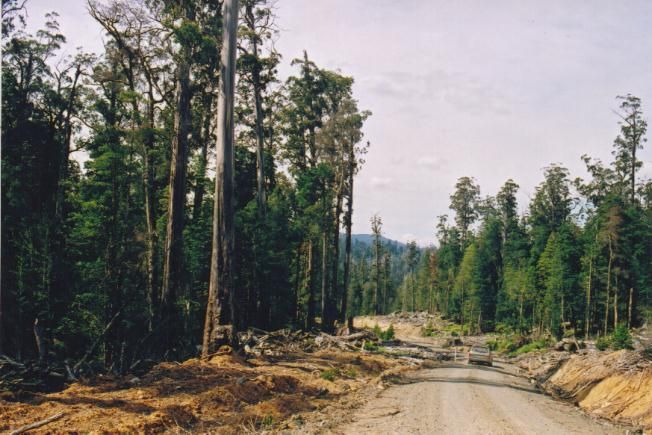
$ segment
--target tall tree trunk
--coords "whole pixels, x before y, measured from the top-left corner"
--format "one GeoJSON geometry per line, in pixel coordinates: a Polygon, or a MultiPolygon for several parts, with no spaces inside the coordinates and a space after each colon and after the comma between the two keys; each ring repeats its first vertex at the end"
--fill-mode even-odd
{"type": "Polygon", "coordinates": [[[631,328],[632,322],[632,316],[633,296],[633,287],[630,287],[629,294],[628,310],[627,325],[628,328],[631,328]]]}
{"type": "Polygon", "coordinates": [[[211,92],[209,92],[204,103],[204,114],[201,138],[201,147],[200,151],[197,178],[194,194],[193,203],[193,213],[192,218],[195,223],[198,220],[201,214],[201,209],[205,192],[205,181],[207,165],[208,148],[211,137],[211,119],[213,115],[212,108],[213,97],[211,92]]]}
{"type": "Polygon", "coordinates": [[[234,343],[239,325],[236,310],[237,296],[233,287],[234,279],[234,263],[232,258],[234,241],[234,154],[233,146],[234,126],[234,93],[236,58],[236,41],[238,22],[238,0],[224,0],[223,7],[224,24],[218,104],[215,190],[214,201],[212,246],[208,301],[203,340],[203,355],[206,356],[221,344],[226,344],[230,337],[234,343]],[[232,326],[230,336],[228,336],[228,328],[223,327],[230,321],[232,326]]]}
{"type": "Polygon", "coordinates": [[[611,290],[611,273],[613,253],[612,246],[611,235],[608,238],[609,251],[609,255],[607,275],[606,296],[605,306],[604,329],[604,336],[607,336],[608,332],[608,326],[609,306],[611,290]]]}
{"type": "Polygon", "coordinates": [[[261,69],[261,64],[258,51],[258,37],[256,33],[254,10],[254,3],[247,3],[245,11],[246,18],[246,22],[251,32],[251,37],[250,39],[253,59],[252,80],[256,120],[256,137],[257,141],[256,154],[257,196],[258,213],[260,217],[265,217],[266,198],[264,182],[264,131],[263,127],[264,117],[262,105],[262,85],[260,73],[261,69]]]}
{"type": "Polygon", "coordinates": [[[311,238],[308,243],[307,256],[307,263],[305,273],[305,286],[308,293],[306,325],[306,329],[311,330],[315,325],[315,294],[312,276],[313,268],[313,242],[311,238]]]}
{"type": "MultiPolygon", "coordinates": [[[[65,206],[65,190],[69,175],[70,147],[71,147],[73,126],[72,121],[75,102],[78,91],[78,84],[82,71],[82,65],[78,64],[75,71],[65,107],[59,115],[60,121],[59,130],[63,132],[63,140],[59,139],[60,147],[56,156],[58,166],[55,171],[55,177],[51,180],[56,189],[54,193],[54,209],[48,223],[49,227],[47,240],[49,269],[48,284],[48,311],[41,321],[45,320],[41,326],[43,331],[43,348],[47,354],[50,345],[53,341],[52,333],[58,315],[63,307],[58,307],[58,303],[68,289],[68,275],[66,271],[66,239],[64,229],[67,216],[65,206]]],[[[54,139],[52,143],[58,143],[54,139]]]]}
{"type": "Polygon", "coordinates": [[[155,291],[156,279],[156,274],[155,259],[158,242],[158,237],[156,229],[156,224],[154,192],[154,162],[153,153],[155,138],[154,134],[155,120],[155,105],[154,100],[153,83],[148,75],[148,117],[147,121],[148,131],[144,142],[143,153],[143,170],[142,179],[144,195],[144,203],[146,230],[146,249],[145,253],[146,273],[145,290],[148,309],[148,331],[152,333],[154,319],[156,315],[156,308],[158,304],[158,299],[155,291]]]}
{"type": "Polygon", "coordinates": [[[590,325],[591,297],[592,275],[593,269],[593,259],[592,256],[589,260],[589,273],[587,281],[586,299],[585,316],[585,340],[588,340],[589,336],[590,329],[590,325]]]}
{"type": "Polygon", "coordinates": [[[301,244],[297,244],[295,262],[296,269],[295,270],[295,281],[294,286],[293,296],[291,304],[292,322],[293,326],[298,326],[299,314],[299,300],[301,285],[301,265],[302,261],[301,244]]]}
{"type": "Polygon", "coordinates": [[[412,298],[412,312],[415,312],[416,308],[416,279],[414,275],[414,270],[412,270],[411,273],[411,278],[412,298]]]}
{"type": "MultiPolygon", "coordinates": [[[[635,204],[636,184],[636,168],[637,164],[636,159],[636,154],[637,148],[639,144],[640,139],[636,138],[635,140],[632,140],[632,146],[631,155],[632,159],[631,164],[631,169],[630,192],[630,200],[632,205],[635,204]]],[[[632,124],[632,129],[635,135],[637,132],[636,117],[634,117],[634,121],[632,124]]]]}
{"type": "Polygon", "coordinates": [[[376,234],[375,239],[375,267],[376,265],[375,274],[375,280],[374,303],[374,313],[379,316],[380,312],[380,243],[379,234],[376,234]]]}
{"type": "MultiPolygon", "coordinates": [[[[191,52],[189,47],[185,47],[182,51],[182,58],[177,70],[176,99],[176,110],[174,118],[174,134],[173,138],[169,178],[167,223],[163,262],[163,270],[160,299],[160,315],[163,351],[171,345],[175,333],[173,330],[178,323],[176,318],[175,309],[176,299],[181,290],[183,278],[183,235],[186,192],[186,181],[188,138],[191,118],[190,63],[191,52]]],[[[186,18],[192,20],[194,16],[191,5],[186,5],[186,18]]]]}
{"type": "Polygon", "coordinates": [[[345,321],[347,315],[348,305],[348,297],[350,280],[351,258],[352,221],[353,205],[353,170],[349,169],[349,190],[347,198],[347,210],[345,216],[346,237],[345,242],[345,256],[343,276],[343,282],[342,301],[339,318],[341,322],[345,321]]]}
{"type": "Polygon", "coordinates": [[[321,313],[322,329],[326,331],[331,331],[330,306],[329,271],[329,244],[328,229],[324,229],[322,233],[322,244],[321,267],[321,313]]]}
{"type": "Polygon", "coordinates": [[[339,256],[340,252],[339,248],[340,244],[340,217],[342,213],[343,195],[343,186],[340,186],[337,196],[332,238],[333,257],[331,263],[331,300],[329,318],[332,323],[338,318],[337,305],[337,300],[340,299],[341,292],[339,286],[339,281],[338,277],[339,273],[339,256]]]}
{"type": "Polygon", "coordinates": [[[614,294],[613,307],[613,325],[614,330],[615,330],[618,324],[618,276],[616,273],[615,278],[614,294]]]}

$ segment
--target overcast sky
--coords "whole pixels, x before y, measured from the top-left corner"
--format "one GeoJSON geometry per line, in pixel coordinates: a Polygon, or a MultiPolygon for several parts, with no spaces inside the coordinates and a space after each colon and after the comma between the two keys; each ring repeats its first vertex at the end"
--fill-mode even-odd
{"type": "MultiPolygon", "coordinates": [[[[435,241],[435,216],[448,212],[449,196],[458,177],[468,175],[477,178],[483,195],[494,195],[505,180],[512,177],[520,186],[521,210],[525,210],[536,185],[542,180],[542,168],[552,162],[561,162],[571,170],[572,176],[585,175],[580,157],[584,153],[609,161],[613,140],[618,132],[615,95],[631,93],[642,98],[647,119],[652,112],[652,2],[627,0],[467,1],[417,0],[277,0],[278,24],[282,31],[276,46],[284,57],[280,70],[282,78],[294,72],[288,63],[305,49],[318,65],[355,77],[354,92],[361,108],[374,112],[363,130],[371,145],[366,164],[357,178],[353,232],[369,232],[369,218],[376,212],[383,217],[385,236],[400,240],[416,239],[421,245],[435,241]]],[[[88,16],[83,0],[27,0],[30,27],[41,23],[44,12],[58,10],[62,29],[72,47],[80,45],[95,51],[101,50],[101,30],[88,16]]],[[[652,144],[640,155],[645,164],[642,174],[652,176],[652,144]]]]}

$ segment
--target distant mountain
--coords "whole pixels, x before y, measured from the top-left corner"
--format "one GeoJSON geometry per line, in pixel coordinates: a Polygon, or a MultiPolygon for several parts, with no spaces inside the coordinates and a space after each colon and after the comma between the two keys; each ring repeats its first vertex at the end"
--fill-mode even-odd
{"type": "MultiPolygon", "coordinates": [[[[372,245],[374,241],[374,237],[373,234],[352,234],[352,244],[355,244],[356,242],[365,244],[372,245]]],[[[402,248],[407,245],[404,243],[381,236],[381,242],[384,244],[391,244],[396,246],[402,248]]],[[[341,236],[343,239],[344,235],[341,236]]]]}

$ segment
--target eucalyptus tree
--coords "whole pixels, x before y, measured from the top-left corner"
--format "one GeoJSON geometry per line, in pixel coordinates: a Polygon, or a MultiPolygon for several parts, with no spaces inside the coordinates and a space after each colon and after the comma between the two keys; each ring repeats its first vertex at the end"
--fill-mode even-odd
{"type": "Polygon", "coordinates": [[[220,67],[220,74],[217,119],[216,171],[215,182],[211,263],[208,298],[203,339],[202,355],[206,356],[220,345],[230,341],[235,342],[238,328],[236,289],[233,287],[234,281],[233,247],[234,241],[234,137],[234,99],[236,64],[236,41],[238,21],[238,0],[225,0],[223,8],[224,25],[220,67]],[[227,326],[230,322],[231,326],[230,336],[227,326]]]}
{"type": "Polygon", "coordinates": [[[148,330],[153,331],[158,311],[159,297],[158,287],[161,269],[158,264],[159,236],[157,228],[157,222],[162,213],[158,206],[161,194],[159,184],[162,180],[157,177],[157,168],[162,162],[160,147],[162,128],[161,113],[172,104],[174,96],[173,89],[163,78],[172,73],[173,64],[169,40],[171,32],[159,23],[162,12],[159,3],[148,4],[143,1],[129,2],[122,0],[113,0],[106,4],[89,1],[88,6],[91,17],[97,21],[107,33],[110,38],[109,43],[122,58],[118,65],[124,75],[129,95],[130,116],[131,120],[129,140],[133,143],[141,157],[143,167],[141,172],[143,193],[142,200],[144,212],[145,241],[146,245],[145,260],[146,273],[145,286],[148,310],[148,330]]]}
{"type": "Polygon", "coordinates": [[[641,168],[642,162],[637,157],[637,151],[643,148],[646,141],[647,122],[643,117],[641,99],[628,93],[627,95],[617,97],[621,102],[618,114],[621,120],[621,131],[615,140],[613,154],[615,156],[614,167],[624,185],[627,185],[629,190],[629,200],[631,204],[635,204],[637,187],[636,178],[636,171],[641,168]]]}
{"type": "Polygon", "coordinates": [[[455,186],[455,191],[450,197],[451,202],[450,206],[451,210],[455,211],[455,221],[460,232],[462,248],[465,249],[469,241],[469,233],[471,227],[478,217],[478,206],[480,202],[480,189],[473,178],[467,176],[459,178],[455,186]]]}
{"type": "Polygon", "coordinates": [[[238,60],[241,80],[245,81],[251,88],[253,96],[254,118],[254,127],[256,143],[256,178],[258,211],[261,217],[265,212],[266,195],[265,178],[265,110],[263,106],[266,92],[270,84],[276,81],[276,68],[280,60],[280,54],[274,49],[273,40],[278,32],[275,25],[275,17],[269,0],[243,0],[242,5],[242,19],[243,23],[240,30],[242,42],[238,45],[241,52],[238,60]],[[264,49],[268,53],[263,53],[264,49]]]}

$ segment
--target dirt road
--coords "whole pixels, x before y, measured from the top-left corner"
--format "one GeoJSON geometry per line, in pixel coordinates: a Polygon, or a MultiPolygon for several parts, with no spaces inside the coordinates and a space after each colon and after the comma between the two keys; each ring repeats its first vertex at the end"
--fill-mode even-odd
{"type": "Polygon", "coordinates": [[[513,374],[509,365],[498,363],[493,367],[471,366],[459,362],[446,364],[437,368],[418,371],[401,385],[390,387],[355,413],[352,422],[334,430],[337,434],[593,434],[624,434],[625,429],[592,420],[571,405],[556,401],[540,393],[524,379],[513,374]]]}

